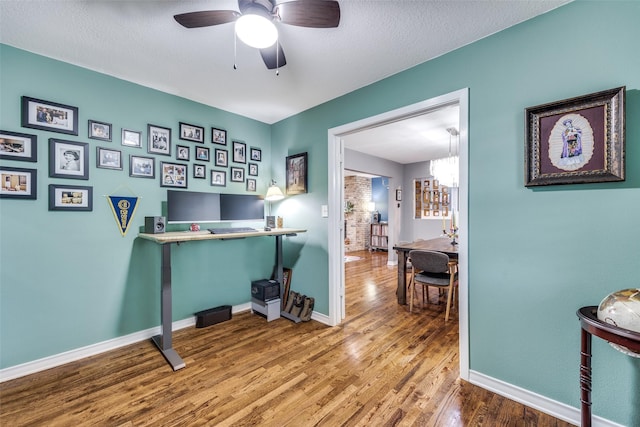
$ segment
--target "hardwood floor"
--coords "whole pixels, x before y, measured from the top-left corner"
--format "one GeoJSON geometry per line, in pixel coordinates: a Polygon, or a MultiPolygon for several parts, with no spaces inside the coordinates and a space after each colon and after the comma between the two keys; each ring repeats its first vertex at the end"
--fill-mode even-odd
{"type": "MultiPolygon", "coordinates": [[[[452,320],[445,325],[442,304],[429,306],[420,312],[409,314],[408,307],[397,306],[395,294],[396,268],[386,266],[387,253],[357,252],[362,259],[346,264],[347,290],[347,317],[341,326],[331,328],[314,321],[296,324],[282,318],[268,323],[265,319],[247,312],[234,315],[232,320],[206,328],[187,328],[174,333],[174,347],[185,360],[187,367],[174,373],[150,340],[66,365],[0,384],[0,426],[197,426],[206,425],[315,426],[544,426],[565,427],[566,423],[458,379],[458,337],[457,312],[452,310],[452,320]]],[[[296,289],[295,278],[303,276],[293,274],[292,290],[296,289]]]]}

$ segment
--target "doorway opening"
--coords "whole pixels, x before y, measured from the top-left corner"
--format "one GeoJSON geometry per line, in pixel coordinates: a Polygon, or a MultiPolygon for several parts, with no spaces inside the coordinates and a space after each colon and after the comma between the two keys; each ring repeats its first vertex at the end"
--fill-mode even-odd
{"type": "MultiPolygon", "coordinates": [[[[418,116],[455,103],[459,104],[459,162],[460,166],[459,177],[459,288],[459,319],[460,375],[463,380],[469,378],[468,321],[468,265],[467,248],[468,234],[467,230],[468,192],[468,88],[460,90],[334,128],[328,130],[328,184],[329,231],[328,240],[329,266],[329,324],[338,325],[345,317],[344,237],[344,138],[351,134],[386,124],[418,116]]],[[[399,218],[393,218],[390,211],[389,226],[389,236],[391,248],[396,239],[399,218]]],[[[391,188],[396,188],[400,185],[391,178],[389,184],[391,188]]]]}

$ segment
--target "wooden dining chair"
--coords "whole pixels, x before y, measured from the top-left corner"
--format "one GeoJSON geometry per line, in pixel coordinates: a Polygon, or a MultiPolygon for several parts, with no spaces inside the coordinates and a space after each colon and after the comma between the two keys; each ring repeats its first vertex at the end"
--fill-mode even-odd
{"type": "Polygon", "coordinates": [[[448,321],[451,307],[454,296],[454,288],[457,284],[458,277],[457,270],[457,263],[449,258],[446,254],[440,252],[423,250],[412,250],[409,254],[412,263],[410,284],[412,284],[410,303],[410,312],[413,312],[414,300],[417,286],[421,286],[422,295],[421,308],[423,308],[425,301],[429,304],[428,293],[428,287],[434,287],[447,290],[447,299],[445,315],[445,321],[448,321]]]}

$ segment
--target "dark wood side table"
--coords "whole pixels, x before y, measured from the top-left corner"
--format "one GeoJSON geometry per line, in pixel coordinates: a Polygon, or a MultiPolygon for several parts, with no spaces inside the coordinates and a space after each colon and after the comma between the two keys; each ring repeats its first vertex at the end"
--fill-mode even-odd
{"type": "Polygon", "coordinates": [[[617,327],[613,325],[600,321],[597,317],[597,306],[589,306],[580,308],[577,312],[581,325],[581,348],[580,375],[581,397],[581,427],[591,427],[591,350],[592,334],[607,341],[613,343],[623,346],[636,353],[640,353],[640,333],[617,327]]]}

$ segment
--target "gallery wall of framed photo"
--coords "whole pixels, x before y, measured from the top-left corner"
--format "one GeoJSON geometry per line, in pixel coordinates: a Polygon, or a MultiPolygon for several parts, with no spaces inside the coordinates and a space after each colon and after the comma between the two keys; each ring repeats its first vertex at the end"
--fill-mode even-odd
{"type": "Polygon", "coordinates": [[[86,197],[92,197],[91,175],[99,170],[109,170],[113,180],[123,181],[142,178],[157,181],[159,186],[186,189],[196,187],[201,192],[203,186],[228,187],[229,192],[257,192],[266,185],[260,175],[264,143],[253,145],[245,139],[233,138],[233,132],[220,122],[203,124],[201,120],[174,120],[170,123],[157,121],[134,126],[111,119],[109,114],[88,112],[76,105],[71,105],[65,96],[65,103],[25,94],[16,99],[16,107],[20,112],[20,123],[0,129],[0,160],[15,162],[27,162],[25,167],[0,166],[1,177],[0,198],[37,200],[37,168],[27,167],[42,164],[48,165],[48,170],[40,173],[40,177],[80,180],[85,181],[84,192],[73,191],[73,196],[80,194],[84,197],[72,197],[73,186],[69,186],[69,194],[62,197],[59,183],[52,181],[48,184],[55,187],[55,201],[49,200],[49,210],[91,211],[92,200],[87,202],[86,197]],[[89,159],[95,155],[95,162],[89,159]]]}

